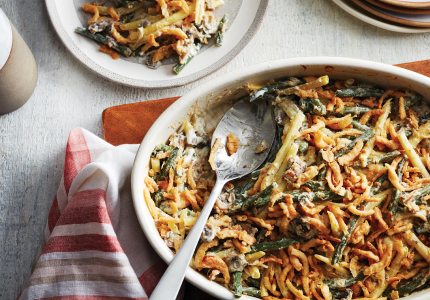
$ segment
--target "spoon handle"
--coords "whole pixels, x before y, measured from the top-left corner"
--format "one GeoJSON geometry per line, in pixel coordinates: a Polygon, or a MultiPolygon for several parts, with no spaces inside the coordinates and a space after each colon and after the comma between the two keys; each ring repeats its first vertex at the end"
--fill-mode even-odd
{"type": "Polygon", "coordinates": [[[213,208],[215,201],[220,193],[225,183],[225,180],[217,180],[209,198],[192,229],[172,261],[154,290],[149,300],[171,300],[175,299],[183,281],[184,277],[186,271],[200,237],[202,231],[213,208]]]}

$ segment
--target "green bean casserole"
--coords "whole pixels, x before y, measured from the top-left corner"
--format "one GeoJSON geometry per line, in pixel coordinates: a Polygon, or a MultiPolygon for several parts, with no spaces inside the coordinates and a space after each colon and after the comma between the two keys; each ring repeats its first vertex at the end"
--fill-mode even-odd
{"type": "MultiPolygon", "coordinates": [[[[268,300],[279,299],[323,300],[340,299],[396,299],[429,287],[427,281],[430,277],[430,230],[428,201],[430,197],[430,143],[430,109],[417,92],[403,88],[380,88],[355,79],[342,80],[329,80],[328,76],[308,76],[301,78],[292,77],[282,81],[248,85],[250,101],[268,101],[272,103],[276,122],[275,140],[264,165],[247,177],[226,184],[215,205],[205,227],[190,266],[201,272],[210,280],[225,286],[237,297],[247,295],[268,300]]],[[[209,163],[216,153],[217,148],[210,149],[211,133],[196,129],[196,121],[192,118],[165,143],[157,145],[152,153],[149,173],[145,180],[144,197],[162,239],[172,251],[177,252],[196,220],[215,183],[215,173],[209,163]]],[[[220,142],[234,155],[235,147],[246,147],[240,144],[241,137],[232,136],[232,140],[220,142]]]]}

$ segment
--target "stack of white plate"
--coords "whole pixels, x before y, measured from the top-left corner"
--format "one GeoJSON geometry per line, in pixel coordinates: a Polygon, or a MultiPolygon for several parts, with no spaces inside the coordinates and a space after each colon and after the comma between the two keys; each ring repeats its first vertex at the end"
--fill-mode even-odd
{"type": "Polygon", "coordinates": [[[400,32],[416,33],[423,32],[430,32],[430,0],[332,0],[345,10],[363,21],[388,30],[400,32]]]}

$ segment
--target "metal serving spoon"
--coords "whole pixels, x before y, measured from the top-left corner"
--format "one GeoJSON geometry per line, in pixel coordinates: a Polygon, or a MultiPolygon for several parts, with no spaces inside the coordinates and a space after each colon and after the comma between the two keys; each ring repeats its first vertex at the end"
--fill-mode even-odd
{"type": "Polygon", "coordinates": [[[220,121],[213,135],[211,145],[213,146],[217,138],[221,138],[221,143],[222,147],[218,149],[215,158],[217,180],[211,194],[192,229],[162,277],[152,294],[149,300],[171,300],[175,299],[184,278],[185,272],[189,264],[204,227],[211,212],[217,198],[220,194],[225,183],[231,180],[244,176],[257,169],[265,160],[269,153],[275,134],[275,126],[272,106],[264,101],[257,101],[250,103],[247,97],[239,101],[231,108],[227,111],[220,121]],[[230,133],[234,133],[240,142],[238,150],[236,153],[229,156],[225,147],[227,137],[230,133]],[[263,140],[270,146],[260,154],[255,153],[256,148],[263,140]]]}

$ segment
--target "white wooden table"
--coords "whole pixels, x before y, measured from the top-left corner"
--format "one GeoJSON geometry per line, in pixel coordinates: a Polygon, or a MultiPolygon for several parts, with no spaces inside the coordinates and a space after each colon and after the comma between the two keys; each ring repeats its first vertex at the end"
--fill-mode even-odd
{"type": "Polygon", "coordinates": [[[0,117],[0,299],[15,299],[25,281],[37,252],[49,210],[62,175],[66,142],[70,130],[75,127],[82,127],[102,137],[101,114],[105,108],[116,105],[182,95],[203,82],[231,71],[264,61],[301,56],[336,56],[357,58],[392,64],[428,59],[430,39],[427,34],[404,34],[391,32],[371,26],[351,16],[339,8],[330,0],[273,0],[263,24],[254,38],[242,52],[227,65],[210,76],[190,85],[175,89],[155,90],[135,89],[119,85],[98,77],[77,61],[65,48],[52,28],[43,0],[34,1],[18,0],[0,0],[1,7],[25,40],[34,54],[39,70],[39,80],[34,94],[26,105],[17,111],[0,117]]]}

